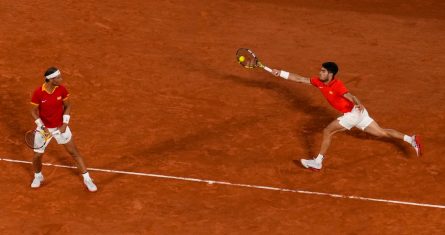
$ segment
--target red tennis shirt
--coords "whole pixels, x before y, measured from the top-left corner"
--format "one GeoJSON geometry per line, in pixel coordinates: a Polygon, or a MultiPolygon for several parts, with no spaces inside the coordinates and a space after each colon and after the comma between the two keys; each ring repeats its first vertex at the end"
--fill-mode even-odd
{"type": "Polygon", "coordinates": [[[349,92],[341,81],[336,78],[329,82],[327,85],[320,81],[318,76],[313,76],[310,80],[311,84],[319,89],[332,107],[341,112],[344,113],[350,112],[354,106],[353,102],[347,99],[343,95],[349,92]]]}
{"type": "Polygon", "coordinates": [[[32,96],[31,103],[39,106],[39,115],[42,121],[47,128],[53,128],[60,127],[63,123],[63,114],[64,110],[63,101],[67,99],[69,95],[68,91],[65,87],[60,85],[55,87],[53,91],[47,91],[43,85],[37,88],[34,92],[32,96]]]}

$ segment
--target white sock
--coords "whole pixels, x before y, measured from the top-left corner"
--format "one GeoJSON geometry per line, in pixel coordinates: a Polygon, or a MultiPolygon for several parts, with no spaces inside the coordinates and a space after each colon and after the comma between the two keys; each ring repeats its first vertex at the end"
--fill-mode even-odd
{"type": "Polygon", "coordinates": [[[414,139],[410,136],[406,135],[405,134],[403,138],[404,140],[405,141],[409,143],[412,144],[413,140],[414,139]]]}
{"type": "Polygon", "coordinates": [[[315,162],[320,163],[323,161],[324,156],[320,154],[317,154],[319,155],[315,158],[315,162]]]}
{"type": "Polygon", "coordinates": [[[84,180],[90,179],[89,173],[87,172],[83,174],[82,175],[84,180]]]}
{"type": "Polygon", "coordinates": [[[35,173],[35,178],[40,177],[40,178],[44,176],[42,174],[40,171],[39,173],[35,173]]]}

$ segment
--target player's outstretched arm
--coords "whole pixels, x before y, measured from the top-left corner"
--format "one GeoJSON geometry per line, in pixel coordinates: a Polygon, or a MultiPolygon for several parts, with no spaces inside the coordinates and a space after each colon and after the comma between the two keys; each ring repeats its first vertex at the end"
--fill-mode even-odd
{"type": "Polygon", "coordinates": [[[272,69],[272,74],[275,76],[279,77],[296,82],[306,84],[310,84],[310,79],[294,73],[290,73],[282,70],[272,69]]]}

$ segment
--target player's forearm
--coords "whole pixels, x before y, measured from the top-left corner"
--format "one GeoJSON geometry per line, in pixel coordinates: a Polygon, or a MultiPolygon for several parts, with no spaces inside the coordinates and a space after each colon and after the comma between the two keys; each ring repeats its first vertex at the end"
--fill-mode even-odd
{"type": "Polygon", "coordinates": [[[356,96],[352,96],[352,102],[356,105],[360,105],[361,103],[356,96]]]}
{"type": "Polygon", "coordinates": [[[40,118],[39,116],[39,112],[38,108],[34,107],[31,109],[31,114],[34,119],[35,120],[40,118]]]}
{"type": "Polygon", "coordinates": [[[43,121],[40,119],[38,106],[36,106],[31,109],[31,114],[34,119],[35,124],[36,124],[39,129],[45,129],[45,127],[43,121]]]}
{"type": "Polygon", "coordinates": [[[349,93],[348,93],[344,95],[344,97],[353,103],[355,104],[353,105],[361,105],[361,103],[357,97],[349,93]]]}
{"type": "Polygon", "coordinates": [[[64,110],[63,114],[66,115],[70,115],[71,108],[71,104],[69,103],[65,103],[64,106],[64,110]]]}
{"type": "Polygon", "coordinates": [[[309,78],[304,77],[300,75],[293,73],[292,73],[282,70],[273,69],[272,74],[276,76],[278,76],[284,79],[289,80],[296,82],[308,84],[310,84],[310,82],[309,78]]]}
{"type": "Polygon", "coordinates": [[[293,82],[305,83],[305,84],[309,83],[309,79],[300,75],[293,73],[289,73],[289,75],[288,80],[295,81],[293,82]]]}

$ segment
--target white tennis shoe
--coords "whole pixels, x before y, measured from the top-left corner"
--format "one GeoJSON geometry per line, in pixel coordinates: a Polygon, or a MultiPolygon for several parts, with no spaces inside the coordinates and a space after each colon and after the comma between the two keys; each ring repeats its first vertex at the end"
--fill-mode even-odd
{"type": "Polygon", "coordinates": [[[314,159],[310,160],[305,159],[301,159],[300,161],[302,165],[306,168],[317,171],[320,170],[321,170],[322,166],[322,162],[318,162],[315,160],[314,159]]]}
{"type": "Polygon", "coordinates": [[[91,178],[87,179],[84,179],[84,183],[89,191],[92,192],[96,192],[97,190],[97,186],[96,186],[91,178]]]}
{"type": "Polygon", "coordinates": [[[31,188],[38,188],[42,185],[41,184],[44,180],[44,179],[43,175],[39,176],[35,176],[31,184],[31,188]]]}

